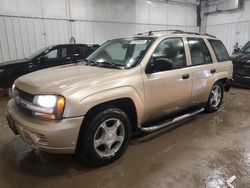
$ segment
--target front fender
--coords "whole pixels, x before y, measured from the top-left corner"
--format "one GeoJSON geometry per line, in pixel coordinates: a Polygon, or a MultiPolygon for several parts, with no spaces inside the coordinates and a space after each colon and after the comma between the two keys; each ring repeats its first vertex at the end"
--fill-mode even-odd
{"type": "Polygon", "coordinates": [[[114,100],[120,99],[123,98],[129,98],[133,101],[136,108],[138,120],[138,124],[142,120],[144,113],[144,108],[145,110],[144,104],[142,98],[139,94],[136,89],[130,86],[125,86],[121,87],[110,89],[92,94],[84,98],[80,101],[80,103],[75,106],[70,107],[68,107],[73,109],[68,109],[66,110],[66,114],[63,115],[67,117],[74,116],[83,116],[92,108],[97,105],[114,100]]]}

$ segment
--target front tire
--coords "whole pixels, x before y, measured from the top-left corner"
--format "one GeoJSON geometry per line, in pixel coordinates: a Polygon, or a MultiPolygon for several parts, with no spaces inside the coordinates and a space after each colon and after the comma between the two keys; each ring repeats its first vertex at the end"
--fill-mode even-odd
{"type": "Polygon", "coordinates": [[[224,94],[223,85],[222,86],[221,82],[216,82],[213,86],[211,91],[207,102],[205,107],[205,111],[209,113],[211,113],[217,111],[220,107],[222,103],[224,94]]]}
{"type": "Polygon", "coordinates": [[[80,157],[85,159],[93,165],[96,166],[100,166],[105,165],[111,163],[121,157],[121,156],[125,151],[128,145],[130,138],[131,128],[131,124],[129,119],[126,113],[119,109],[115,108],[111,108],[103,111],[98,114],[88,123],[81,129],[78,141],[79,151],[80,157]]]}

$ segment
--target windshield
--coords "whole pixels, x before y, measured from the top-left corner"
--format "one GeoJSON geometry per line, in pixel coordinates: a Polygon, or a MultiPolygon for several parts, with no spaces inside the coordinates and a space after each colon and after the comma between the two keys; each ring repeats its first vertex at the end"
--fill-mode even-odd
{"type": "Polygon", "coordinates": [[[243,52],[250,53],[250,41],[248,42],[242,47],[240,51],[243,52]]]}
{"type": "Polygon", "coordinates": [[[33,59],[39,55],[43,52],[49,49],[51,47],[47,47],[43,48],[39,50],[27,57],[26,58],[31,60],[32,59],[33,59]]]}
{"type": "Polygon", "coordinates": [[[136,65],[144,55],[147,50],[154,39],[155,38],[147,37],[140,37],[136,38],[131,38],[117,39],[111,40],[107,42],[90,55],[87,59],[89,61],[93,63],[98,66],[99,65],[111,65],[111,63],[113,67],[126,68],[130,68],[136,65]]]}

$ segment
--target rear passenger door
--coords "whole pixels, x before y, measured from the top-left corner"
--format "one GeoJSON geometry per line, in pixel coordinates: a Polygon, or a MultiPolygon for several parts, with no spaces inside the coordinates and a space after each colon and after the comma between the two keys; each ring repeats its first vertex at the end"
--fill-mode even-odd
{"type": "Polygon", "coordinates": [[[206,43],[202,38],[188,37],[187,38],[187,43],[189,48],[191,61],[191,66],[190,66],[192,77],[192,100],[194,105],[202,103],[206,101],[211,89],[213,83],[213,79],[215,72],[216,74],[216,69],[214,68],[214,64],[210,53],[206,43]]]}

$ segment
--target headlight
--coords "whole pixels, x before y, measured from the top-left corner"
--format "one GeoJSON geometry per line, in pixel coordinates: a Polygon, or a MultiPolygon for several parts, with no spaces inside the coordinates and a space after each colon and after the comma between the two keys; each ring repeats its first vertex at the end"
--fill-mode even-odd
{"type": "Polygon", "coordinates": [[[11,89],[9,90],[8,91],[9,96],[12,97],[14,96],[15,84],[13,84],[11,89]]]}
{"type": "Polygon", "coordinates": [[[33,102],[37,107],[36,109],[33,109],[33,114],[34,116],[43,118],[48,119],[57,120],[62,118],[63,113],[65,105],[65,98],[61,96],[55,95],[37,95],[36,97],[35,95],[33,102]]]}
{"type": "Polygon", "coordinates": [[[48,108],[52,108],[55,107],[57,99],[57,97],[53,95],[39,95],[41,96],[36,96],[34,101],[35,103],[36,104],[42,107],[48,108]]]}
{"type": "Polygon", "coordinates": [[[12,87],[12,92],[14,92],[15,88],[15,84],[13,84],[12,87]]]}
{"type": "Polygon", "coordinates": [[[0,69],[0,74],[4,72],[4,69],[0,69]]]}

